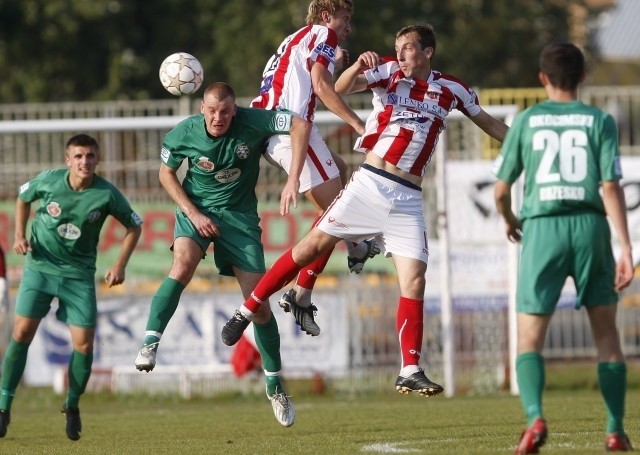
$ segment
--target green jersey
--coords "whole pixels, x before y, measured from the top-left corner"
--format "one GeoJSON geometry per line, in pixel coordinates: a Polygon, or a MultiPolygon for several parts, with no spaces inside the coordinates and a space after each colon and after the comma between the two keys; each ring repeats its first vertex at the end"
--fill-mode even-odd
{"type": "Polygon", "coordinates": [[[617,129],[613,117],[595,107],[587,105],[579,101],[565,102],[544,101],[521,112],[515,119],[502,146],[501,154],[497,161],[497,178],[513,184],[520,174],[525,170],[524,199],[520,216],[522,220],[536,217],[592,211],[605,214],[603,202],[599,191],[601,182],[622,179],[617,138],[617,129]]]}
{"type": "Polygon", "coordinates": [[[39,199],[40,203],[31,226],[30,251],[27,258],[27,266],[39,271],[67,277],[94,279],[96,268],[97,248],[101,228],[108,215],[112,215],[127,228],[139,226],[142,222],[138,215],[132,210],[129,203],[117,188],[104,179],[96,175],[91,186],[82,191],[74,191],[69,184],[69,170],[65,169],[45,170],[19,188],[19,197],[28,204],[39,199]]]}
{"type": "Polygon", "coordinates": [[[206,130],[203,115],[192,116],[179,123],[165,138],[161,154],[162,161],[170,168],[177,169],[185,159],[189,160],[187,170],[182,186],[188,196],[198,209],[205,213],[211,209],[229,209],[240,212],[249,211],[257,211],[257,201],[255,190],[259,173],[259,161],[266,144],[266,140],[275,134],[288,134],[291,127],[292,118],[290,113],[238,107],[229,129],[225,134],[219,137],[212,137],[206,130]]]}

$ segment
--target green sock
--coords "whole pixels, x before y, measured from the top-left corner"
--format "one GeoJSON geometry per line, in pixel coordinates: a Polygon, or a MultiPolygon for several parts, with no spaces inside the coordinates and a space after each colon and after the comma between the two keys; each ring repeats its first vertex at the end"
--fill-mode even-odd
{"type": "MultiPolygon", "coordinates": [[[[159,343],[161,337],[147,333],[145,336],[143,344],[145,346],[156,343],[159,343]]],[[[152,333],[156,333],[158,332],[154,332],[152,333]]]]}
{"type": "Polygon", "coordinates": [[[520,392],[521,402],[527,418],[527,425],[530,426],[538,418],[542,418],[542,394],[545,384],[545,372],[544,359],[541,354],[534,352],[527,352],[517,356],[516,361],[516,366],[517,380],[520,392]]]}
{"type": "Polygon", "coordinates": [[[176,310],[182,293],[185,287],[182,283],[174,279],[168,277],[163,280],[152,300],[150,312],[146,328],[147,331],[153,331],[163,333],[176,310]]]}
{"type": "Polygon", "coordinates": [[[267,393],[270,395],[275,394],[277,390],[282,391],[282,385],[280,379],[281,362],[280,349],[280,337],[278,329],[277,321],[273,313],[268,322],[264,324],[259,324],[254,322],[254,332],[256,344],[261,355],[263,370],[264,368],[267,387],[267,393]]]}
{"type": "Polygon", "coordinates": [[[625,434],[623,425],[623,421],[625,408],[626,382],[627,368],[625,362],[600,362],[597,367],[599,386],[606,405],[607,415],[607,433],[618,433],[620,436],[625,434]]]}
{"type": "Polygon", "coordinates": [[[84,354],[74,350],[71,355],[68,368],[69,387],[65,403],[68,408],[77,408],[78,406],[80,396],[84,393],[87,384],[91,374],[91,368],[93,360],[93,354],[84,354]]]}
{"type": "Polygon", "coordinates": [[[0,381],[0,409],[6,410],[10,410],[15,392],[19,384],[25,369],[29,344],[19,343],[12,338],[7,348],[3,362],[2,377],[0,381]]]}

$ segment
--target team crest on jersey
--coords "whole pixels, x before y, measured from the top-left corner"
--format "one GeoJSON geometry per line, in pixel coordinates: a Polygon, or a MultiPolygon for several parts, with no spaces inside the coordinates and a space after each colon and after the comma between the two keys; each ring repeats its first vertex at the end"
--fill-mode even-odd
{"type": "Polygon", "coordinates": [[[63,238],[71,240],[75,240],[79,238],[81,234],[81,230],[76,226],[70,223],[66,223],[58,226],[57,229],[58,234],[63,238]]]}
{"type": "Polygon", "coordinates": [[[223,183],[230,183],[236,180],[240,177],[241,173],[240,169],[233,168],[231,169],[226,169],[218,172],[213,176],[218,182],[223,183]]]}
{"type": "Polygon", "coordinates": [[[442,93],[435,91],[427,91],[426,96],[431,100],[432,100],[436,101],[440,99],[440,94],[442,93]]]}
{"type": "Polygon", "coordinates": [[[101,215],[101,213],[98,209],[91,211],[87,217],[88,221],[92,223],[98,221],[101,215]]]}
{"type": "Polygon", "coordinates": [[[195,165],[206,172],[210,172],[214,170],[215,164],[212,162],[206,157],[200,157],[195,165]]]}
{"type": "Polygon", "coordinates": [[[47,212],[50,216],[54,217],[58,217],[61,213],[62,211],[60,205],[56,202],[51,201],[46,207],[47,212]]]}
{"type": "Polygon", "coordinates": [[[243,160],[248,158],[250,154],[250,150],[248,146],[247,145],[242,143],[236,147],[236,153],[238,157],[238,158],[243,159],[243,160]]]}

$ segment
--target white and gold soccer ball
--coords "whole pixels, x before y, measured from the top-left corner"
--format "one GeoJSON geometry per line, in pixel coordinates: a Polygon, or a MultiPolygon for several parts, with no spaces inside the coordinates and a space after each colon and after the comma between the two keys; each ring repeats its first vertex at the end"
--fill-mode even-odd
{"type": "Polygon", "coordinates": [[[196,57],[188,53],[182,52],[177,52],[165,58],[160,67],[159,76],[161,82],[164,88],[170,93],[177,96],[192,94],[199,89],[203,81],[204,74],[202,66],[196,57]]]}

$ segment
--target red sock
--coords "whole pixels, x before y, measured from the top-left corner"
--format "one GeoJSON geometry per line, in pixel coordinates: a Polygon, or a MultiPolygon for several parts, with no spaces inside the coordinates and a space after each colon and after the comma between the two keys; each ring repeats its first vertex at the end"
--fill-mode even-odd
{"type": "Polygon", "coordinates": [[[334,248],[333,247],[310,264],[302,268],[299,272],[296,285],[306,289],[313,289],[319,274],[321,274],[330,258],[334,248]]]}
{"type": "Polygon", "coordinates": [[[281,256],[265,274],[256,286],[250,297],[245,302],[244,306],[249,310],[255,314],[258,310],[263,301],[265,301],[273,294],[283,287],[293,279],[299,271],[300,267],[294,261],[292,257],[292,250],[289,250],[281,256]]]}
{"type": "Polygon", "coordinates": [[[398,305],[396,326],[399,338],[402,361],[402,367],[409,365],[419,365],[420,354],[422,345],[423,333],[423,300],[406,298],[401,296],[398,305]]]}

